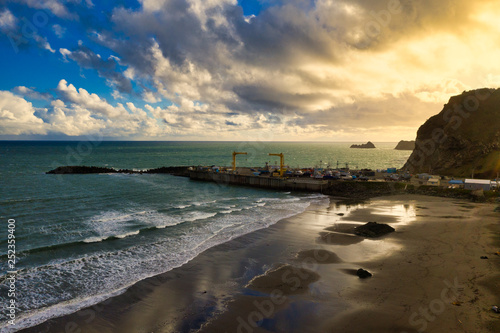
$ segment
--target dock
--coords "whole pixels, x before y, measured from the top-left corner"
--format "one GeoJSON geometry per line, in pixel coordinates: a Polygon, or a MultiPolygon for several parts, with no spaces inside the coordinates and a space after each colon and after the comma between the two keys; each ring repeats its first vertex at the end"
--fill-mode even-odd
{"type": "Polygon", "coordinates": [[[192,180],[209,181],[214,182],[219,184],[238,185],[273,189],[294,191],[317,192],[322,193],[329,187],[329,180],[322,180],[298,178],[289,178],[267,177],[248,175],[225,173],[218,173],[207,171],[196,171],[189,171],[189,178],[192,180]]]}

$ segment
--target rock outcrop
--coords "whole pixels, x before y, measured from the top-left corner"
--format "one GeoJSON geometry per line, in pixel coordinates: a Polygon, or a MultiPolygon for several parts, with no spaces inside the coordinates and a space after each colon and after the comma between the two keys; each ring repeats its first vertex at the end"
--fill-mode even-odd
{"type": "Polygon", "coordinates": [[[95,174],[116,173],[139,174],[145,173],[150,174],[172,174],[178,176],[184,176],[189,177],[189,167],[185,166],[163,167],[158,168],[139,171],[127,169],[115,169],[106,167],[86,166],[61,166],[57,168],[46,172],[46,174],[95,174]]]}
{"type": "Polygon", "coordinates": [[[414,150],[415,148],[415,141],[407,141],[401,140],[394,149],[397,150],[414,150]]]}
{"type": "MultiPolygon", "coordinates": [[[[47,172],[45,173],[50,174],[89,174],[110,173],[118,173],[118,170],[117,170],[110,168],[105,167],[87,166],[62,166],[47,172]]],[[[128,171],[132,172],[133,171],[127,170],[128,171]]]]}
{"type": "Polygon", "coordinates": [[[380,224],[376,222],[368,222],[367,224],[357,227],[354,229],[354,233],[359,236],[374,238],[382,236],[395,231],[395,229],[390,226],[386,224],[380,224]]]}
{"type": "Polygon", "coordinates": [[[372,142],[368,141],[366,144],[362,144],[358,145],[354,144],[349,147],[351,148],[370,148],[368,149],[376,148],[374,144],[372,142]]]}
{"type": "Polygon", "coordinates": [[[363,279],[367,278],[372,277],[372,274],[368,271],[361,268],[357,270],[356,274],[359,278],[363,279]]]}
{"type": "Polygon", "coordinates": [[[414,173],[424,172],[436,174],[460,177],[469,177],[473,175],[477,178],[495,178],[500,170],[500,89],[481,89],[464,92],[460,95],[452,97],[440,113],[427,120],[417,131],[416,147],[402,169],[414,173]]]}

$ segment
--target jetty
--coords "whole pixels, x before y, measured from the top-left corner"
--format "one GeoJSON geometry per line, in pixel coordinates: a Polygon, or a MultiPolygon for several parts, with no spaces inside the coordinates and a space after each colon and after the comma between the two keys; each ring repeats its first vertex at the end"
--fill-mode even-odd
{"type": "Polygon", "coordinates": [[[274,189],[296,191],[317,192],[321,193],[328,188],[329,181],[320,179],[294,178],[264,177],[266,176],[238,174],[213,172],[198,170],[193,170],[189,172],[189,178],[193,180],[205,181],[209,181],[221,184],[239,185],[256,187],[274,189]]]}

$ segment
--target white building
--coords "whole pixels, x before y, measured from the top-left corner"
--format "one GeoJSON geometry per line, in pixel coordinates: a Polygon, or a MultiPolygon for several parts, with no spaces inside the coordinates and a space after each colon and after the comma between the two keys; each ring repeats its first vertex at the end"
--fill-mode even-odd
{"type": "Polygon", "coordinates": [[[464,183],[464,188],[470,190],[480,190],[489,191],[491,188],[491,182],[490,180],[478,179],[466,179],[464,183]]]}

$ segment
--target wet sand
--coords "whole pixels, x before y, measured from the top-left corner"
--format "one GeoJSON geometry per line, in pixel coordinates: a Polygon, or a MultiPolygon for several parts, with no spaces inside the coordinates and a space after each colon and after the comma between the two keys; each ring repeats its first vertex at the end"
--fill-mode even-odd
{"type": "Polygon", "coordinates": [[[304,213],[282,221],[270,227],[238,238],[206,251],[182,267],[138,283],[124,293],[105,302],[70,315],[51,320],[26,332],[263,332],[500,332],[500,315],[491,311],[491,305],[500,305],[500,256],[494,254],[500,250],[500,213],[492,212],[495,206],[441,198],[408,195],[378,198],[366,202],[347,205],[333,202],[327,207],[314,206],[304,213]],[[352,228],[370,221],[390,224],[397,231],[378,239],[368,239],[350,234],[352,228]],[[373,274],[372,278],[360,279],[354,274],[358,268],[364,268],[373,274]]]}

